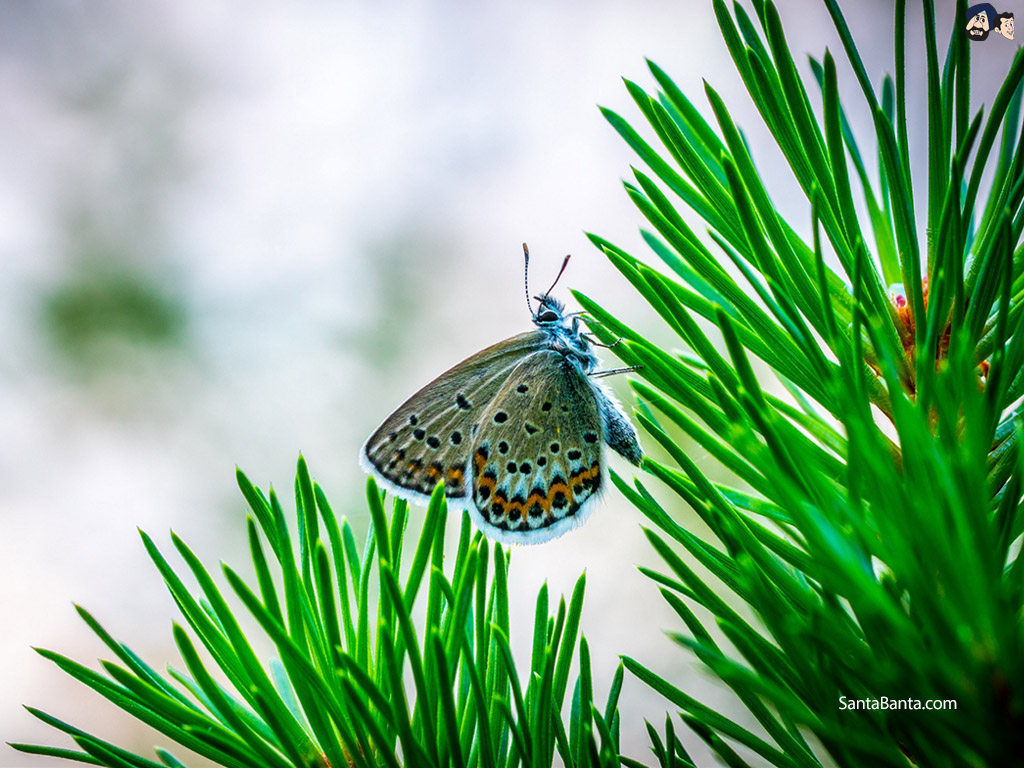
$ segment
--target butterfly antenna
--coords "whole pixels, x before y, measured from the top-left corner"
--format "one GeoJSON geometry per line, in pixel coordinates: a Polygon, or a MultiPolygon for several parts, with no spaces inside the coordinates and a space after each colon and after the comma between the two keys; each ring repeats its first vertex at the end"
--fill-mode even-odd
{"type": "Polygon", "coordinates": [[[528,283],[529,253],[527,244],[524,241],[523,245],[524,257],[524,278],[525,292],[529,311],[531,316],[535,316],[531,301],[528,283]]]}
{"type": "Polygon", "coordinates": [[[567,254],[564,259],[561,267],[554,281],[549,289],[545,293],[546,296],[551,294],[551,292],[557,284],[565,270],[572,254],[567,254]]]}

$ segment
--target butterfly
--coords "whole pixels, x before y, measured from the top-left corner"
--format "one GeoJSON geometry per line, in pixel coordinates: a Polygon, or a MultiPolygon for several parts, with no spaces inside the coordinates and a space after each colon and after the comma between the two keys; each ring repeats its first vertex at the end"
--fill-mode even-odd
{"type": "Polygon", "coordinates": [[[401,498],[425,504],[439,481],[444,481],[448,508],[468,510],[476,525],[489,537],[504,543],[535,544],[551,540],[584,523],[608,484],[604,444],[637,466],[643,457],[636,431],[616,399],[598,378],[634,369],[596,371],[598,360],[590,345],[598,343],[581,331],[579,313],[566,313],[562,303],[550,295],[566,267],[569,256],[548,292],[532,298],[539,303],[534,312],[528,285],[529,250],[524,243],[527,278],[527,301],[535,328],[485,348],[434,379],[389,415],[365,442],[360,451],[360,464],[387,490],[401,498]]]}

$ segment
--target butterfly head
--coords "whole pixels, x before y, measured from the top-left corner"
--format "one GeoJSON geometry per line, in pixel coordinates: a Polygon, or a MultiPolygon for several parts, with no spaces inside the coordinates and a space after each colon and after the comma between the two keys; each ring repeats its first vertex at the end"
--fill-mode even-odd
{"type": "Polygon", "coordinates": [[[576,312],[566,313],[564,303],[546,293],[532,298],[539,303],[538,310],[532,314],[533,323],[540,328],[549,332],[554,336],[567,337],[573,340],[573,346],[580,346],[585,352],[587,344],[580,334],[580,313],[576,312]]]}
{"type": "Polygon", "coordinates": [[[564,305],[561,301],[547,294],[541,294],[541,295],[533,297],[539,304],[537,311],[533,315],[533,322],[540,327],[550,327],[561,323],[563,319],[564,305]]]}

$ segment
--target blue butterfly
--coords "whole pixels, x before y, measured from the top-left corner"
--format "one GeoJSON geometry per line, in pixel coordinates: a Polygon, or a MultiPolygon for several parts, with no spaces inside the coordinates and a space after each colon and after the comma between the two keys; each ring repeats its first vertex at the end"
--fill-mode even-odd
{"type": "MultiPolygon", "coordinates": [[[[598,378],[631,369],[596,371],[598,360],[585,333],[581,332],[579,313],[566,313],[562,303],[550,295],[558,278],[548,291],[534,298],[540,304],[535,312],[526,292],[535,328],[485,348],[437,377],[402,404],[370,436],[360,450],[360,463],[385,488],[401,498],[426,504],[436,484],[443,480],[449,508],[469,511],[476,525],[489,537],[505,543],[535,544],[551,540],[584,523],[608,483],[604,444],[637,466],[643,457],[636,431],[616,399],[598,378]]],[[[530,254],[524,243],[527,268],[530,254]]],[[[558,277],[569,262],[567,256],[558,277]]]]}

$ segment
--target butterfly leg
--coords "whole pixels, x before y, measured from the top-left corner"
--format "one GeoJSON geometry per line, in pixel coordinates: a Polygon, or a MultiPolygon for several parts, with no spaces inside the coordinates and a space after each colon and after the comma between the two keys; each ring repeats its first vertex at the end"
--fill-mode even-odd
{"type": "Polygon", "coordinates": [[[624,340],[621,336],[611,344],[606,344],[602,343],[594,336],[590,334],[581,334],[589,343],[595,346],[608,349],[612,349],[624,340]]]}
{"type": "Polygon", "coordinates": [[[641,366],[631,366],[627,367],[624,367],[593,372],[587,375],[591,378],[603,378],[615,375],[632,372],[639,370],[643,367],[641,366]]]}

